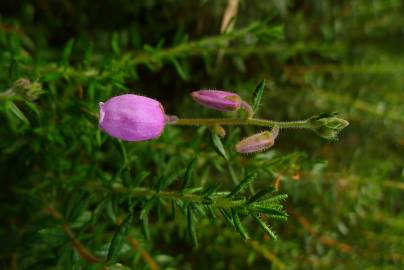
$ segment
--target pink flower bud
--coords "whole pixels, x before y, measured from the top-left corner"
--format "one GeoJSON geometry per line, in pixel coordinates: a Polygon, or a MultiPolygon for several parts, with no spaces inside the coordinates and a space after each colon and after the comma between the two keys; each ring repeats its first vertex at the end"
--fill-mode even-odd
{"type": "Polygon", "coordinates": [[[252,153],[266,150],[273,146],[279,130],[275,127],[272,132],[266,131],[259,133],[255,134],[244,139],[237,143],[235,147],[237,152],[246,154],[248,153],[252,153]]]}
{"type": "Polygon", "coordinates": [[[131,94],[127,94],[123,95],[117,96],[111,98],[104,103],[100,101],[99,127],[111,136],[127,141],[140,141],[149,140],[158,137],[162,134],[165,124],[165,114],[162,105],[156,100],[147,97],[131,94]]]}
{"type": "Polygon", "coordinates": [[[210,108],[215,109],[222,111],[234,111],[239,109],[241,105],[242,101],[239,95],[235,93],[225,91],[215,90],[201,90],[190,93],[195,101],[205,106],[210,108]]]}

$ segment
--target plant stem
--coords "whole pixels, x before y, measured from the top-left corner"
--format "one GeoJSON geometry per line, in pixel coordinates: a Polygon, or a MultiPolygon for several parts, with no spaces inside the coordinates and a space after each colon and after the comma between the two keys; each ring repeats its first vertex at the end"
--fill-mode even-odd
{"type": "Polygon", "coordinates": [[[311,128],[307,120],[295,121],[291,121],[281,122],[269,120],[252,118],[249,119],[231,118],[202,119],[198,118],[190,119],[186,118],[182,118],[177,120],[173,125],[188,125],[192,126],[211,125],[216,125],[214,124],[223,125],[250,125],[270,127],[278,126],[280,128],[311,128]]]}
{"type": "Polygon", "coordinates": [[[128,239],[131,246],[134,251],[136,251],[140,250],[140,254],[146,262],[149,267],[153,270],[158,270],[160,269],[158,265],[154,260],[150,254],[145,250],[140,248],[139,247],[138,241],[131,236],[128,236],[128,239]]]}
{"type": "Polygon", "coordinates": [[[266,259],[270,262],[274,264],[277,268],[282,269],[287,269],[286,265],[272,252],[269,250],[267,245],[260,244],[260,243],[255,240],[251,239],[245,242],[250,245],[253,249],[259,253],[266,259]]]}
{"type": "Polygon", "coordinates": [[[232,200],[227,198],[223,195],[224,196],[212,196],[211,199],[207,198],[202,195],[185,193],[185,194],[179,191],[161,191],[159,192],[155,190],[144,188],[127,188],[120,186],[114,186],[113,190],[118,193],[122,193],[129,194],[133,197],[150,197],[157,196],[163,199],[179,200],[184,201],[198,203],[209,204],[216,207],[225,208],[241,207],[241,206],[245,205],[246,201],[245,199],[232,200]]]}
{"type": "MultiPolygon", "coordinates": [[[[66,233],[71,242],[72,245],[82,259],[83,259],[89,263],[98,263],[103,261],[94,255],[78,240],[68,224],[62,222],[60,225],[65,233],[66,233]]],[[[49,214],[56,220],[61,221],[63,220],[62,215],[51,206],[47,204],[46,204],[49,214]]],[[[102,269],[107,270],[108,268],[104,266],[102,269]]]]}

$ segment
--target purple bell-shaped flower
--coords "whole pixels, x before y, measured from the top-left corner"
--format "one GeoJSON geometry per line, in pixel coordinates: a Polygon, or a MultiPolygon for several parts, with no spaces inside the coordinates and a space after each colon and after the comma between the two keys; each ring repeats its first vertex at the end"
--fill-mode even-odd
{"type": "Polygon", "coordinates": [[[100,110],[99,119],[99,127],[112,137],[127,141],[144,141],[159,137],[164,130],[166,117],[161,103],[153,99],[147,97],[131,94],[123,94],[125,95],[116,96],[111,98],[105,102],[100,102],[99,106],[100,110]]]}

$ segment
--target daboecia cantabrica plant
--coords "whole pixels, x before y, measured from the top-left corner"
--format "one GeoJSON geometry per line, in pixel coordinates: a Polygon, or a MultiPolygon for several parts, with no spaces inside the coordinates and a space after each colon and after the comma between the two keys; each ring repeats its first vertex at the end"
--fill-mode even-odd
{"type": "Polygon", "coordinates": [[[403,262],[402,183],[402,88],[401,39],[403,6],[400,1],[378,1],[371,5],[365,0],[336,1],[100,1],[95,5],[87,1],[4,1],[0,3],[0,164],[1,193],[0,269],[153,269],[363,269],[372,268],[401,269],[403,262]],[[238,13],[226,14],[226,4],[239,2],[238,13]],[[222,18],[228,19],[219,31],[222,18]]]}
{"type": "MultiPolygon", "coordinates": [[[[280,129],[291,128],[300,128],[311,129],[319,135],[327,139],[335,140],[338,133],[348,125],[348,121],[337,117],[336,113],[314,116],[305,120],[282,122],[256,118],[254,116],[259,108],[265,85],[265,81],[261,81],[257,86],[254,92],[252,106],[235,93],[221,90],[199,90],[191,93],[192,98],[198,103],[206,107],[224,112],[233,112],[241,109],[245,112],[234,118],[184,118],[166,114],[163,105],[158,101],[148,97],[132,94],[126,94],[113,97],[99,104],[99,127],[112,137],[129,142],[137,142],[156,139],[161,136],[167,126],[206,126],[210,128],[214,147],[226,158],[225,150],[220,138],[226,136],[225,126],[247,125],[264,127],[270,129],[248,136],[240,141],[234,146],[234,150],[241,154],[249,154],[267,150],[274,145],[280,129]]],[[[241,235],[245,239],[249,238],[239,216],[251,215],[262,229],[275,239],[275,234],[262,218],[262,214],[270,219],[286,219],[286,214],[282,209],[280,202],[285,199],[286,195],[274,195],[275,190],[269,186],[253,194],[245,196],[241,192],[256,178],[256,174],[249,175],[230,192],[218,192],[217,187],[194,192],[186,189],[194,161],[186,169],[181,191],[160,192],[161,186],[156,190],[133,190],[133,195],[151,197],[140,214],[140,219],[144,219],[154,202],[158,198],[173,199],[177,196],[182,196],[185,201],[190,236],[196,246],[197,240],[192,213],[199,207],[206,207],[213,216],[218,209],[222,215],[241,235]]],[[[162,186],[168,186],[165,182],[162,186]]]]}
{"type": "MultiPolygon", "coordinates": [[[[72,197],[64,216],[59,212],[41,191],[39,193],[43,203],[53,218],[62,224],[62,228],[73,244],[74,250],[87,262],[106,266],[117,261],[128,237],[128,243],[136,243],[135,239],[131,237],[129,232],[133,224],[139,224],[145,240],[150,238],[150,217],[155,209],[161,209],[164,205],[171,204],[174,212],[176,208],[186,216],[188,237],[194,245],[198,246],[198,219],[207,216],[214,220],[220,217],[240,234],[243,239],[250,239],[249,234],[242,221],[249,218],[270,237],[276,239],[276,235],[269,224],[275,221],[284,221],[288,218],[282,203],[287,198],[287,194],[279,194],[272,184],[261,186],[256,191],[252,183],[258,178],[256,172],[250,172],[242,179],[234,181],[234,189],[227,191],[222,191],[220,183],[211,183],[201,187],[193,187],[192,184],[198,153],[184,169],[176,170],[162,176],[151,185],[143,185],[149,173],[142,172],[133,180],[125,180],[131,158],[127,152],[125,144],[140,144],[151,139],[150,145],[157,143],[166,129],[185,126],[207,127],[211,134],[211,144],[222,157],[229,162],[227,151],[233,151],[241,154],[252,154],[261,152],[273,147],[280,131],[287,128],[308,129],[327,139],[335,140],[338,133],[349,123],[335,114],[322,114],[303,120],[285,122],[256,118],[265,86],[265,81],[261,81],[254,90],[251,104],[233,92],[218,90],[199,90],[191,93],[192,99],[200,105],[226,113],[228,112],[237,113],[235,118],[188,118],[167,114],[162,104],[158,101],[149,97],[133,94],[118,95],[99,102],[98,125],[101,130],[111,136],[110,140],[114,141],[122,153],[125,162],[117,174],[121,180],[102,184],[98,183],[87,183],[88,189],[102,196],[121,196],[129,198],[129,208],[123,220],[114,219],[118,227],[109,245],[108,252],[104,255],[94,254],[78,241],[68,222],[77,219],[81,205],[87,201],[84,194],[72,197]],[[264,129],[255,134],[247,134],[245,138],[237,142],[228,150],[221,141],[226,137],[231,137],[234,126],[257,126],[264,129]],[[180,183],[172,187],[179,177],[180,183]]],[[[6,100],[23,97],[30,100],[34,100],[43,93],[40,84],[22,78],[3,94],[2,98],[6,100]]],[[[88,113],[92,122],[97,120],[93,113],[88,113]]],[[[101,203],[99,207],[112,207],[101,203]]]]}

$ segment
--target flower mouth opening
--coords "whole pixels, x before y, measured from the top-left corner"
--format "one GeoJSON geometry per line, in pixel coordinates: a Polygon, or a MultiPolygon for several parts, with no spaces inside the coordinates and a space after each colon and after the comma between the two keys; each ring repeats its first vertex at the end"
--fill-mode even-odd
{"type": "Polygon", "coordinates": [[[101,102],[99,104],[100,111],[99,120],[99,124],[101,127],[105,116],[105,112],[103,108],[104,104],[105,103],[101,102]]]}
{"type": "Polygon", "coordinates": [[[231,96],[224,97],[224,99],[237,103],[240,103],[241,102],[241,98],[239,96],[235,95],[231,95],[231,96]]]}

